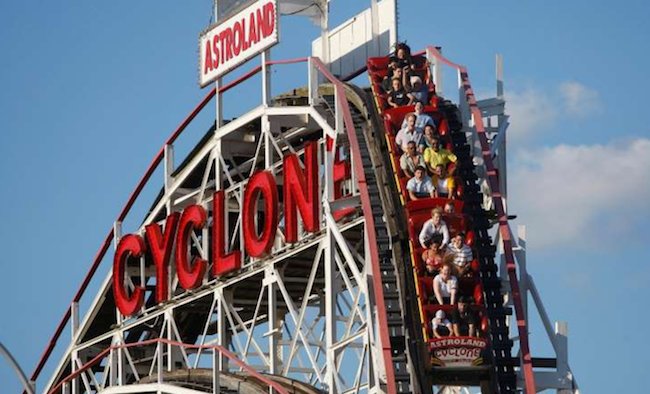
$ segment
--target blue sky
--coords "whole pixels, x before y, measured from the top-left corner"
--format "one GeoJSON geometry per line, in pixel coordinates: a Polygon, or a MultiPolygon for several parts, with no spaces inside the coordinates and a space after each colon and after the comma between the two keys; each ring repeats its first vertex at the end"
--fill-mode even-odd
{"type": "MultiPolygon", "coordinates": [[[[650,360],[643,332],[650,322],[640,309],[650,284],[650,237],[644,227],[650,217],[646,201],[650,198],[650,127],[645,118],[650,80],[645,73],[650,67],[647,45],[650,29],[644,18],[650,11],[647,1],[627,1],[624,6],[602,1],[492,2],[469,1],[458,4],[401,0],[399,7],[400,36],[416,50],[428,44],[440,45],[448,58],[468,66],[475,89],[486,96],[494,92],[494,53],[505,55],[505,85],[512,125],[509,131],[510,210],[519,216],[515,224],[527,224],[529,243],[528,264],[552,320],[569,321],[570,363],[584,393],[608,393],[623,385],[631,392],[642,392],[647,387],[642,377],[650,360]]],[[[199,32],[210,22],[211,1],[182,2],[166,0],[129,2],[0,2],[0,180],[0,242],[3,252],[0,262],[5,284],[0,287],[0,339],[12,352],[30,374],[87,270],[99,246],[136,183],[168,135],[206,93],[197,86],[197,41],[199,32]]],[[[316,32],[310,23],[295,17],[282,19],[281,44],[272,55],[277,59],[307,55],[316,32]]],[[[332,1],[334,25],[367,6],[367,2],[332,1]]],[[[532,353],[541,356],[550,356],[541,326],[531,325],[532,353]]],[[[19,392],[17,381],[3,360],[0,369],[3,392],[19,392]]],[[[208,120],[203,118],[182,143],[178,157],[205,131],[208,120]]],[[[285,73],[274,90],[297,83],[285,73]]],[[[455,98],[450,81],[444,91],[455,98]]],[[[157,191],[158,184],[145,191],[148,196],[157,191]]],[[[147,199],[135,209],[147,207],[147,199]]]]}

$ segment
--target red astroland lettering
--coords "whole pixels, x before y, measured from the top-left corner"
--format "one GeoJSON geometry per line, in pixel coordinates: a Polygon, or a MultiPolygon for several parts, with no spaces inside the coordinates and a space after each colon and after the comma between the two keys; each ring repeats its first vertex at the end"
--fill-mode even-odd
{"type": "Polygon", "coordinates": [[[258,34],[257,25],[255,18],[255,13],[251,12],[249,19],[248,41],[251,45],[256,43],[259,42],[258,34]]]}
{"type": "Polygon", "coordinates": [[[244,38],[244,31],[241,23],[238,21],[234,23],[233,32],[233,52],[234,56],[238,56],[242,49],[244,38]]]}

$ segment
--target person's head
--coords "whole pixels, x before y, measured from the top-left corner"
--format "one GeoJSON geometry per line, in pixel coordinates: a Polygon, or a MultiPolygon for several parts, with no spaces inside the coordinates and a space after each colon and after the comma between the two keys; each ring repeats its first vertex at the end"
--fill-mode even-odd
{"type": "Polygon", "coordinates": [[[398,91],[402,89],[402,84],[400,79],[398,78],[393,78],[391,82],[391,85],[393,89],[393,91],[398,91]]]}
{"type": "Polygon", "coordinates": [[[441,145],[439,136],[435,135],[432,140],[432,149],[437,152],[439,151],[441,145]]]}
{"type": "Polygon", "coordinates": [[[455,212],[455,208],[453,204],[451,202],[447,202],[444,207],[444,212],[447,213],[453,213],[455,212]]]}
{"type": "Polygon", "coordinates": [[[398,62],[397,58],[393,57],[392,56],[389,60],[389,62],[388,67],[394,70],[398,68],[398,62]]]}
{"type": "Polygon", "coordinates": [[[441,320],[445,319],[446,315],[444,311],[442,310],[438,310],[435,315],[435,317],[441,320]]]}
{"type": "Polygon", "coordinates": [[[396,66],[393,73],[393,78],[396,78],[400,80],[400,85],[401,83],[403,73],[403,69],[396,66]]]}
{"type": "Polygon", "coordinates": [[[437,224],[441,221],[442,213],[441,209],[438,206],[431,211],[431,216],[434,223],[437,224]]]}
{"type": "Polygon", "coordinates": [[[458,300],[458,308],[459,312],[465,312],[467,309],[470,303],[468,297],[460,297],[458,300]]]}
{"type": "Polygon", "coordinates": [[[423,111],[424,106],[423,105],[421,101],[416,101],[415,106],[415,111],[417,114],[421,114],[423,111]]]}
{"type": "Polygon", "coordinates": [[[428,137],[433,138],[435,135],[435,129],[432,125],[428,124],[424,126],[424,134],[428,137]]]}
{"type": "Polygon", "coordinates": [[[461,232],[461,233],[456,234],[452,239],[452,245],[456,248],[460,248],[463,244],[465,236],[465,234],[461,232]]]}
{"type": "Polygon", "coordinates": [[[426,169],[422,166],[417,166],[414,173],[416,179],[420,180],[424,178],[424,173],[425,175],[426,169]]]}
{"type": "Polygon", "coordinates": [[[413,129],[415,127],[416,119],[416,115],[412,113],[411,113],[407,115],[406,116],[406,122],[409,129],[413,129]]]}
{"type": "Polygon", "coordinates": [[[440,273],[441,277],[445,280],[449,279],[451,276],[451,267],[447,264],[444,264],[440,270],[440,273]]]}
{"type": "Polygon", "coordinates": [[[408,53],[407,50],[403,47],[399,47],[397,50],[397,57],[400,59],[405,59],[408,57],[408,53]]]}
{"type": "Polygon", "coordinates": [[[409,141],[407,144],[407,148],[406,153],[411,156],[415,156],[416,154],[416,145],[414,141],[409,141]]]}
{"type": "Polygon", "coordinates": [[[446,169],[445,165],[441,164],[438,164],[434,169],[434,173],[439,177],[445,177],[446,175],[446,169]]]}

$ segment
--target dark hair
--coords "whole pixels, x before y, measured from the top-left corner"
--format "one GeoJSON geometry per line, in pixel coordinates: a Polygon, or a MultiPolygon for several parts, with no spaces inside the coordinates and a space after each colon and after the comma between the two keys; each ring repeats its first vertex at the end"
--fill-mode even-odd
{"type": "Polygon", "coordinates": [[[423,166],[420,165],[416,167],[415,170],[416,171],[420,170],[424,172],[426,172],[426,168],[423,166]]]}

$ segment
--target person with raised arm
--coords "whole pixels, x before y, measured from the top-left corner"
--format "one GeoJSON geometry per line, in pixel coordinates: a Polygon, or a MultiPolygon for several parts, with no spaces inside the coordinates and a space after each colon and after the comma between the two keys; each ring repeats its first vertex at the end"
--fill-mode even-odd
{"type": "Polygon", "coordinates": [[[424,103],[428,102],[428,98],[429,92],[427,86],[423,84],[422,80],[420,76],[415,75],[410,77],[410,92],[413,96],[416,101],[419,102],[424,103]]]}

